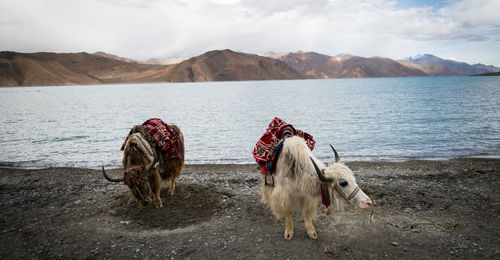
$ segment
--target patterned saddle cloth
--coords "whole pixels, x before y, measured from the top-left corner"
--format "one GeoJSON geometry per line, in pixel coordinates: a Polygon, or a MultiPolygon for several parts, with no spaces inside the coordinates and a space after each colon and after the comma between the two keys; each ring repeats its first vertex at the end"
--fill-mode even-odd
{"type": "Polygon", "coordinates": [[[311,135],[295,128],[276,116],[270,123],[266,131],[256,144],[252,153],[253,156],[260,167],[261,174],[275,174],[275,165],[280,151],[275,151],[277,147],[281,150],[281,146],[280,144],[284,136],[299,136],[303,138],[310,149],[313,150],[315,145],[315,141],[311,135]]]}
{"type": "MultiPolygon", "coordinates": [[[[158,147],[162,154],[163,160],[166,160],[176,158],[183,160],[184,158],[184,150],[181,141],[179,133],[176,132],[174,128],[171,127],[158,118],[153,118],[144,122],[142,126],[150,135],[158,147]]],[[[130,131],[121,148],[123,150],[128,139],[136,130],[137,126],[130,131]]]]}

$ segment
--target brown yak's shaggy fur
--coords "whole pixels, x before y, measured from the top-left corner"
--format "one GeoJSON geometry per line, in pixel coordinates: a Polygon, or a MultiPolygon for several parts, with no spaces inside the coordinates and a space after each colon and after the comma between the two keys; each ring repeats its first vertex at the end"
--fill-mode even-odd
{"type": "MultiPolygon", "coordinates": [[[[142,126],[138,125],[133,127],[132,134],[138,133],[143,137],[137,138],[129,138],[128,142],[124,150],[124,157],[122,161],[125,170],[123,182],[130,188],[131,197],[144,205],[148,205],[154,198],[154,202],[157,207],[162,207],[162,201],[160,194],[162,183],[169,187],[169,192],[172,196],[175,190],[175,183],[184,167],[184,160],[178,158],[163,160],[161,153],[156,143],[148,132],[142,126]],[[151,161],[152,156],[148,154],[148,150],[153,152],[155,160],[151,161]],[[147,142],[145,147],[139,138],[143,138],[147,142]]],[[[177,125],[173,124],[171,126],[178,134],[184,150],[184,138],[180,129],[177,125]]]]}
{"type": "MultiPolygon", "coordinates": [[[[169,182],[169,192],[172,196],[175,190],[175,184],[176,180],[180,175],[181,172],[184,168],[184,159],[173,158],[175,159],[164,160],[160,160],[163,162],[162,167],[162,171],[160,175],[162,179],[166,184],[169,182]]],[[[184,149],[184,138],[182,133],[180,129],[177,125],[173,124],[169,126],[171,126],[179,135],[181,141],[183,151],[184,149]]]]}

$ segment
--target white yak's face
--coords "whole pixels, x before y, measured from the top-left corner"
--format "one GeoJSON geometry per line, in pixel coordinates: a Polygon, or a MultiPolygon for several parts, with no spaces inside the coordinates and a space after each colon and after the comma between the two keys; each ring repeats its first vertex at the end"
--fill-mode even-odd
{"type": "Polygon", "coordinates": [[[357,183],[353,173],[348,167],[341,163],[331,163],[325,171],[325,175],[330,178],[334,179],[330,185],[332,194],[337,193],[341,196],[340,200],[343,200],[352,205],[361,208],[366,208],[372,206],[372,202],[370,198],[360,189],[357,183]]]}

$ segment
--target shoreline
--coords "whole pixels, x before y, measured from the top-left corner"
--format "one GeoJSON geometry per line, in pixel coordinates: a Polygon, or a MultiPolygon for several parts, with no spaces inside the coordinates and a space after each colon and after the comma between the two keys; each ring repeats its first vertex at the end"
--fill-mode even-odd
{"type": "MultiPolygon", "coordinates": [[[[368,213],[348,209],[344,212],[324,215],[320,205],[318,217],[314,223],[318,236],[317,240],[308,239],[301,216],[295,216],[295,233],[291,242],[283,239],[284,221],[274,219],[268,208],[260,202],[260,182],[257,164],[187,165],[177,182],[175,195],[170,196],[165,188],[160,195],[165,200],[163,208],[141,207],[129,200],[126,185],[105,181],[100,170],[81,168],[50,168],[36,169],[0,168],[0,209],[2,213],[0,220],[0,258],[133,258],[190,259],[211,258],[234,259],[292,259],[371,258],[425,259],[429,258],[492,259],[500,257],[500,222],[500,197],[498,189],[500,169],[500,159],[461,158],[444,161],[368,162],[345,162],[353,171],[360,187],[374,202],[374,221],[370,223],[368,213]],[[411,213],[420,214],[437,223],[451,223],[457,228],[449,232],[444,232],[422,219],[411,213]]],[[[106,169],[111,176],[122,175],[122,169],[106,169]]]]}
{"type": "Polygon", "coordinates": [[[223,80],[201,81],[162,81],[126,82],[104,82],[98,83],[78,84],[70,83],[62,85],[0,85],[0,88],[18,88],[22,87],[26,88],[45,87],[57,87],[80,86],[89,86],[112,85],[127,85],[150,84],[181,84],[204,83],[231,82],[235,82],[274,81],[289,81],[312,80],[347,80],[380,79],[405,78],[424,78],[435,77],[433,78],[442,77],[474,77],[491,76],[489,75],[482,75],[478,74],[476,75],[426,75],[404,76],[393,76],[377,77],[355,78],[348,77],[342,78],[305,78],[283,79],[264,79],[242,80],[223,80]]]}
{"type": "MultiPolygon", "coordinates": [[[[396,160],[363,160],[341,161],[346,164],[383,163],[393,164],[419,162],[442,162],[466,160],[500,160],[500,155],[485,156],[487,157],[477,156],[460,157],[446,158],[431,158],[427,157],[396,160]]],[[[9,165],[10,163],[0,163],[0,169],[20,169],[29,170],[52,169],[79,169],[100,170],[101,166],[92,167],[68,166],[36,166],[30,167],[9,165]]],[[[256,162],[243,162],[241,163],[186,163],[185,166],[227,166],[231,165],[236,167],[239,166],[244,166],[253,165],[257,166],[256,162]]],[[[105,169],[108,170],[121,169],[121,166],[109,166],[104,165],[105,169]]],[[[326,159],[324,162],[327,163],[326,159]]]]}

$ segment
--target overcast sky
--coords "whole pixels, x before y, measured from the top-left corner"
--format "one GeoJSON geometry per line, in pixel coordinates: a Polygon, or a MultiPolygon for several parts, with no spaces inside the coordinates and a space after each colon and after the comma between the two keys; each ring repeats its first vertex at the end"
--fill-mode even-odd
{"type": "Polygon", "coordinates": [[[380,56],[398,59],[423,53],[429,53],[445,58],[474,63],[482,63],[500,66],[500,0],[450,0],[444,1],[414,0],[293,0],[287,1],[267,0],[82,0],[0,0],[0,49],[22,52],[89,52],[102,51],[134,59],[192,57],[214,49],[228,49],[257,54],[269,52],[313,51],[328,55],[351,54],[366,57],[380,56]]]}

